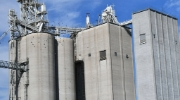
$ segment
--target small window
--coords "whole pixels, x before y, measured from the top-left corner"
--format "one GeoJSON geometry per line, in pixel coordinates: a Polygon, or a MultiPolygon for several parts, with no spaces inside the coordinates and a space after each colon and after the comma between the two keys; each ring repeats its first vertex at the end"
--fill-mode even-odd
{"type": "Polygon", "coordinates": [[[117,56],[117,52],[114,52],[114,55],[117,56]]]}
{"type": "Polygon", "coordinates": [[[145,44],[146,42],[146,34],[144,33],[145,34],[140,34],[140,44],[145,44]]]}
{"type": "Polygon", "coordinates": [[[129,57],[126,53],[126,57],[128,60],[129,57]]]}
{"type": "Polygon", "coordinates": [[[178,42],[176,40],[175,42],[176,46],[178,42]]]}
{"type": "Polygon", "coordinates": [[[89,53],[88,56],[91,57],[91,53],[89,53]]]}
{"type": "Polygon", "coordinates": [[[105,60],[106,58],[106,50],[102,51],[100,51],[100,60],[105,60]]]}

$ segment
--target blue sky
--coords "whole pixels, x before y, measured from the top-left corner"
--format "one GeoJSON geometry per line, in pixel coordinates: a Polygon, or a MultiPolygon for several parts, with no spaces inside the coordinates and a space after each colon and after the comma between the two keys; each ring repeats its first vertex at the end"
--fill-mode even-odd
{"type": "MultiPolygon", "coordinates": [[[[47,6],[48,14],[48,18],[50,22],[50,24],[55,25],[75,27],[85,27],[85,22],[86,12],[90,13],[91,23],[94,24],[98,18],[98,15],[102,13],[102,12],[106,7],[108,5],[115,5],[116,14],[118,17],[119,22],[120,22],[131,19],[132,15],[132,13],[141,10],[148,8],[152,8],[159,11],[166,13],[173,16],[177,18],[180,18],[180,0],[40,0],[40,2],[44,2],[47,6]]],[[[19,14],[19,4],[15,1],[17,0],[1,0],[0,3],[0,14],[1,12],[0,21],[0,36],[4,31],[8,30],[8,13],[9,9],[15,9],[19,14]]],[[[8,100],[8,83],[9,85],[8,76],[8,70],[6,69],[0,69],[0,100],[8,100]]],[[[9,35],[6,35],[0,42],[1,42],[0,47],[0,60],[4,60],[8,61],[8,45],[9,35]]]]}

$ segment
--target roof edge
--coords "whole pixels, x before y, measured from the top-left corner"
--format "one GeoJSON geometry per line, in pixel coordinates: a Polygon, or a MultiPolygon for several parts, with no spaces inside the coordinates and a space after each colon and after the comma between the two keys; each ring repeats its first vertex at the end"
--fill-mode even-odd
{"type": "Polygon", "coordinates": [[[148,9],[138,11],[133,13],[133,15],[139,13],[150,10],[151,11],[153,11],[160,14],[170,17],[176,20],[177,20],[179,19],[171,15],[169,15],[164,13],[151,8],[146,8],[148,9]]]}

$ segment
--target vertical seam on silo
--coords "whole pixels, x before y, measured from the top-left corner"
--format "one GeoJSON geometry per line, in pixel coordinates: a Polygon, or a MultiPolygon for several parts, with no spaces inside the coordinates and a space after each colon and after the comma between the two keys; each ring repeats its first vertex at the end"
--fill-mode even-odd
{"type": "MultiPolygon", "coordinates": [[[[155,82],[155,86],[157,86],[157,81],[156,83],[157,78],[156,75],[157,77],[156,73],[157,75],[156,70],[155,66],[156,68],[155,63],[155,57],[154,53],[155,54],[153,49],[153,56],[154,64],[154,68],[155,82]]],[[[153,11],[154,15],[153,17],[155,17],[155,24],[157,24],[156,20],[157,22],[156,18],[157,18],[155,11],[154,13],[153,11]]],[[[151,47],[155,48],[157,47],[154,47],[155,43],[153,42],[156,40],[152,39],[152,44],[153,46],[151,47]]],[[[155,87],[156,93],[156,95],[158,94],[157,89],[157,87],[155,87]]],[[[151,32],[153,30],[152,26],[152,22],[151,25],[151,32]]],[[[158,35],[157,33],[157,30],[156,28],[156,33],[152,33],[158,35]]],[[[158,100],[158,96],[156,96],[156,100],[157,98],[158,100]]],[[[153,20],[151,19],[150,19],[151,21],[153,20]]],[[[157,37],[158,37],[158,36],[157,35],[157,37]]]]}
{"type": "MultiPolygon", "coordinates": [[[[172,71],[172,75],[173,87],[173,94],[175,100],[175,87],[174,83],[175,85],[174,78],[174,67],[173,69],[174,66],[171,67],[172,71]]],[[[171,35],[170,33],[171,37],[172,40],[173,40],[174,37],[172,36],[173,32],[172,26],[170,26],[171,27],[170,31],[171,35]]],[[[173,56],[173,49],[171,48],[170,47],[171,51],[171,60],[173,61],[173,58],[172,60],[173,56]]],[[[169,20],[171,24],[172,25],[173,24],[171,18],[169,18],[169,20]]],[[[171,42],[172,45],[172,41],[171,40],[171,42]]],[[[173,62],[171,63],[173,64],[173,62]]]]}
{"type": "MultiPolygon", "coordinates": [[[[153,62],[154,68],[154,76],[153,74],[154,78],[154,83],[155,81],[154,85],[155,84],[156,98],[157,100],[158,98],[157,93],[157,89],[156,84],[157,86],[156,81],[156,74],[155,67],[155,63],[154,59],[155,61],[154,53],[154,49],[153,51],[154,45],[153,41],[154,41],[152,37],[151,36],[152,42],[152,48],[153,60],[154,64],[153,62]]],[[[150,27],[152,33],[152,23],[151,14],[151,10],[149,10],[149,14],[150,22],[150,27]]],[[[156,20],[155,21],[156,23],[156,20]]],[[[151,35],[152,35],[152,34],[151,33],[151,35]]]]}
{"type": "Polygon", "coordinates": [[[123,31],[122,33],[122,28],[123,27],[119,26],[119,41],[120,49],[119,47],[120,51],[120,59],[121,57],[120,61],[121,59],[120,63],[121,61],[120,67],[122,74],[121,72],[122,77],[121,75],[122,79],[122,84],[123,88],[122,86],[123,90],[123,94],[122,94],[124,97],[123,96],[124,100],[125,100],[125,94],[124,96],[125,92],[125,87],[124,83],[125,85],[124,76],[124,68],[123,55],[123,48],[122,41],[122,37],[123,31]]]}
{"type": "MultiPolygon", "coordinates": [[[[157,40],[158,44],[157,42],[158,46],[158,50],[159,64],[159,70],[160,74],[159,72],[160,76],[159,75],[160,79],[160,83],[159,84],[161,88],[161,93],[162,97],[161,98],[163,99],[162,84],[162,78],[161,67],[161,63],[160,58],[161,60],[160,53],[160,47],[159,43],[160,45],[159,40],[160,42],[159,38],[159,34],[158,36],[159,29],[157,29],[157,36],[158,34],[157,40]]],[[[159,21],[158,17],[157,12],[156,15],[156,22],[158,27],[158,19],[159,21]]],[[[156,28],[157,28],[157,27],[156,26],[156,28]]],[[[156,88],[157,90],[157,87],[156,88]]]]}
{"type": "MultiPolygon", "coordinates": [[[[175,38],[174,35],[175,33],[174,33],[174,22],[173,22],[173,19],[171,18],[172,19],[172,23],[173,25],[172,26],[173,27],[172,30],[173,32],[172,32],[173,33],[172,36],[173,36],[173,44],[175,48],[174,49],[175,52],[174,53],[175,56],[174,55],[175,63],[176,65],[174,66],[176,70],[175,70],[177,72],[177,74],[175,75],[176,76],[176,81],[177,81],[176,83],[177,87],[180,88],[178,87],[178,76],[177,75],[178,74],[178,71],[177,70],[176,48],[174,42],[175,42],[175,38]]],[[[177,89],[177,92],[179,92],[179,90],[177,89]]],[[[176,92],[175,93],[176,93],[176,92]]],[[[179,94],[179,93],[178,94],[179,94]]]]}
{"type": "MultiPolygon", "coordinates": [[[[170,93],[169,90],[170,92],[169,83],[169,76],[168,78],[169,74],[169,70],[168,72],[169,69],[167,69],[171,66],[171,62],[168,63],[170,64],[165,63],[167,64],[166,67],[166,71],[167,75],[166,73],[167,77],[166,75],[167,79],[167,83],[168,93],[168,98],[171,99],[170,97],[170,93]]],[[[168,30],[168,19],[167,21],[168,17],[166,16],[165,15],[166,19],[165,18],[166,22],[165,25],[166,23],[166,33],[167,37],[166,35],[167,40],[165,41],[167,41],[167,45],[164,45],[168,47],[169,47],[169,43],[168,30]]],[[[168,53],[169,52],[170,55],[170,48],[168,51],[167,49],[166,55],[168,55],[167,51],[168,53]]],[[[166,57],[166,62],[168,62],[169,57],[166,57]]],[[[165,35],[164,38],[165,40],[165,35]]]]}
{"type": "MultiPolygon", "coordinates": [[[[168,63],[167,65],[167,70],[166,68],[167,71],[170,70],[170,72],[168,72],[167,73],[167,78],[168,92],[168,98],[174,100],[173,98],[170,98],[170,92],[169,83],[171,83],[171,79],[170,81],[168,75],[169,77],[169,73],[170,73],[171,75],[172,71],[171,69],[168,69],[169,68],[171,68],[171,60],[170,57],[171,57],[169,54],[169,59],[170,59],[169,63],[169,67],[168,67],[168,63]]],[[[166,15],[166,22],[167,28],[166,26],[167,30],[165,31],[167,31],[166,35],[167,33],[167,43],[168,41],[167,47],[169,47],[170,47],[170,43],[169,39],[170,41],[169,37],[168,33],[169,34],[168,18],[166,15]]],[[[168,51],[170,55],[170,48],[169,49],[168,51]]],[[[165,61],[167,62],[167,60],[165,61]]],[[[164,38],[165,38],[165,37],[164,36],[164,38]]],[[[167,59],[167,58],[166,57],[166,59],[167,59]]],[[[172,80],[172,77],[171,78],[172,80]]]]}
{"type": "MultiPolygon", "coordinates": [[[[163,68],[162,64],[162,60],[161,51],[162,53],[161,44],[161,39],[159,39],[159,53],[160,57],[159,55],[160,61],[160,65],[161,79],[161,84],[162,98],[164,100],[165,99],[164,94],[165,91],[162,90],[164,90],[163,81],[163,77],[162,66],[163,68]]],[[[162,25],[163,24],[159,22],[160,25],[161,25],[160,29],[161,28],[159,31],[159,33],[161,34],[163,33],[160,33],[162,30],[162,25]]],[[[162,22],[161,16],[163,15],[159,14],[159,21],[161,20],[162,22]]],[[[160,37],[160,36],[159,35],[159,37],[160,37]]]]}
{"type": "MultiPolygon", "coordinates": [[[[171,70],[170,68],[171,72],[172,84],[172,85],[173,99],[174,97],[174,86],[173,75],[172,62],[172,58],[171,60],[172,56],[172,49],[170,45],[171,45],[170,39],[170,35],[171,31],[170,33],[171,29],[170,31],[169,27],[168,25],[168,37],[169,41],[170,53],[170,63],[171,61],[170,65],[171,64],[170,66],[171,70]]],[[[168,20],[170,18],[167,18],[167,19],[168,24],[170,20],[168,20]]]]}
{"type": "MultiPolygon", "coordinates": [[[[179,76],[178,72],[179,74],[178,68],[178,64],[177,60],[178,58],[176,54],[175,55],[176,62],[176,66],[177,70],[176,68],[177,72],[177,81],[178,91],[178,95],[180,91],[179,90],[179,85],[178,82],[179,84],[178,78],[179,80],[179,76]]],[[[177,31],[175,28],[175,24],[174,26],[175,22],[175,20],[173,19],[174,22],[173,22],[174,27],[173,25],[174,32],[175,30],[174,35],[175,38],[175,34],[179,32],[175,32],[177,31]]],[[[178,53],[177,52],[177,45],[175,45],[175,53],[178,53]]],[[[174,40],[177,41],[179,40],[174,40]]]]}
{"type": "MultiPolygon", "coordinates": [[[[177,47],[179,48],[176,48],[180,50],[180,43],[179,34],[176,35],[179,37],[176,39],[178,39],[177,42],[178,40],[177,47]]],[[[178,74],[179,86],[179,96],[180,94],[180,72],[178,74]]],[[[177,34],[178,32],[178,20],[176,20],[176,28],[177,34]]],[[[179,69],[180,69],[180,61],[178,64],[178,71],[180,71],[179,69]]],[[[180,60],[180,55],[177,51],[178,56],[177,59],[180,60]]]]}
{"type": "Polygon", "coordinates": [[[168,87],[167,83],[168,85],[167,80],[167,66],[166,61],[167,63],[166,58],[167,58],[165,48],[165,38],[164,34],[165,34],[164,26],[163,21],[164,23],[163,16],[161,14],[161,20],[162,24],[161,22],[162,26],[162,31],[163,39],[162,37],[163,41],[163,47],[164,53],[165,59],[164,57],[165,64],[164,68],[165,66],[165,78],[164,76],[165,80],[166,84],[165,83],[166,87],[167,91],[166,90],[167,96],[165,95],[168,99],[169,97],[167,90],[168,91],[169,90],[168,87]]]}
{"type": "Polygon", "coordinates": [[[110,27],[110,23],[108,23],[108,28],[109,42],[109,46],[108,44],[110,51],[109,49],[110,53],[110,57],[111,65],[110,63],[111,69],[110,75],[111,77],[111,89],[112,93],[111,96],[113,97],[110,97],[114,100],[114,96],[113,83],[113,72],[112,61],[111,48],[111,38],[110,27]]]}
{"type": "Polygon", "coordinates": [[[123,79],[124,93],[124,99],[126,100],[126,85],[125,72],[125,63],[124,59],[125,61],[124,54],[124,48],[123,50],[124,46],[124,44],[123,46],[124,42],[123,36],[124,37],[122,30],[121,33],[122,31],[121,36],[122,42],[121,40],[122,50],[122,58],[123,72],[123,79]]]}
{"type": "MultiPolygon", "coordinates": [[[[178,38],[178,40],[176,40],[177,41],[177,43],[175,47],[176,48],[176,53],[177,55],[176,55],[176,61],[178,60],[178,52],[177,51],[178,51],[178,44],[179,44],[179,36],[178,36],[178,29],[177,28],[178,25],[176,25],[177,24],[177,21],[174,20],[174,24],[175,24],[174,29],[175,30],[175,33],[177,37],[176,37],[176,39],[178,38]],[[175,27],[176,27],[176,28],[175,27]],[[177,33],[177,34],[176,33],[177,33]]],[[[179,84],[180,82],[179,82],[179,78],[180,76],[179,76],[179,73],[180,73],[179,71],[179,68],[178,67],[180,66],[178,65],[180,63],[176,62],[176,65],[177,65],[178,92],[179,91],[179,93],[178,93],[180,95],[179,93],[180,93],[180,90],[179,90],[180,85],[179,84]]]]}

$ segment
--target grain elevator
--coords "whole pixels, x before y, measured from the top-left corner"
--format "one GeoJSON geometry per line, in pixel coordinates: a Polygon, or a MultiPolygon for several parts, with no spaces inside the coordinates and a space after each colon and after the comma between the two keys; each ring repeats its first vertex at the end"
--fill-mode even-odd
{"type": "MultiPolygon", "coordinates": [[[[29,100],[37,100],[41,99],[46,100],[58,100],[58,98],[61,100],[85,100],[100,99],[107,100],[115,98],[116,99],[121,98],[125,100],[130,100],[135,99],[135,92],[133,75],[134,75],[133,71],[132,50],[131,34],[129,29],[121,27],[121,26],[109,23],[106,23],[93,28],[92,28],[79,32],[74,43],[72,39],[65,38],[61,38],[57,37],[56,40],[51,34],[45,33],[33,33],[23,37],[16,40],[11,40],[9,43],[11,49],[10,52],[10,61],[18,60],[18,62],[22,62],[28,59],[29,63],[27,67],[29,69],[26,73],[22,74],[20,81],[18,85],[18,95],[13,94],[16,87],[12,87],[12,91],[11,98],[12,100],[16,98],[17,95],[19,99],[25,100],[25,98],[29,100]],[[75,54],[77,55],[74,55],[74,46],[76,47],[75,54]]],[[[11,76],[13,71],[11,70],[11,76]]]]}
{"type": "Polygon", "coordinates": [[[20,4],[20,19],[14,10],[9,11],[10,36],[9,45],[9,62],[0,61],[0,68],[9,68],[9,75],[10,79],[9,90],[9,100],[180,100],[180,44],[178,32],[178,23],[177,18],[152,9],[148,9],[133,13],[131,19],[120,23],[115,15],[115,11],[112,6],[107,6],[106,8],[99,17],[96,25],[91,24],[89,13],[86,17],[86,27],[80,28],[53,26],[49,26],[46,16],[47,13],[45,4],[41,3],[37,0],[17,0],[20,4]],[[70,38],[60,36],[63,33],[70,34],[70,38]]]}
{"type": "Polygon", "coordinates": [[[179,54],[180,47],[180,43],[178,33],[178,25],[177,18],[175,18],[166,14],[151,9],[147,9],[133,14],[133,18],[134,40],[134,51],[136,63],[136,91],[138,99],[139,100],[179,100],[180,98],[180,52],[179,54]]]}

